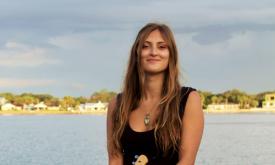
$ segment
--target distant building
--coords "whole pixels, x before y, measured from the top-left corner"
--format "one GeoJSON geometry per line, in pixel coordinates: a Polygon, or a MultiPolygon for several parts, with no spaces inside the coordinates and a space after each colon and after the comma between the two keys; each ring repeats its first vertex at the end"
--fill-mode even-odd
{"type": "Polygon", "coordinates": [[[0,106],[6,103],[8,101],[4,98],[6,97],[0,97],[0,106]]]}
{"type": "Polygon", "coordinates": [[[23,110],[46,110],[47,109],[47,105],[44,104],[44,102],[41,102],[37,104],[30,103],[32,104],[24,104],[23,106],[23,110]]]}
{"type": "Polygon", "coordinates": [[[108,103],[103,103],[100,101],[96,102],[98,103],[90,103],[80,104],[78,108],[80,112],[81,111],[107,111],[107,109],[108,103]]]}
{"type": "Polygon", "coordinates": [[[35,110],[34,105],[35,104],[30,103],[32,104],[24,104],[23,106],[23,110],[35,110]]]}
{"type": "Polygon", "coordinates": [[[16,108],[16,106],[10,103],[6,103],[1,106],[1,110],[5,111],[10,110],[15,110],[16,108]]]}
{"type": "Polygon", "coordinates": [[[34,106],[35,109],[38,110],[46,110],[47,109],[47,105],[44,104],[44,102],[41,102],[35,105],[34,106]]]}
{"type": "Polygon", "coordinates": [[[240,105],[238,104],[210,104],[207,106],[207,110],[238,110],[240,107],[240,105]]]}
{"type": "Polygon", "coordinates": [[[265,96],[265,100],[263,102],[263,108],[275,108],[275,93],[271,93],[273,94],[266,94],[265,96]]]}

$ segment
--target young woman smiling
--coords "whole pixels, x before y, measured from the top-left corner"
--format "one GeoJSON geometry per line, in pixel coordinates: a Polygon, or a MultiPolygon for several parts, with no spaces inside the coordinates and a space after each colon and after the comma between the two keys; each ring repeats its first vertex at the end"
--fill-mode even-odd
{"type": "Polygon", "coordinates": [[[178,54],[176,44],[172,32],[166,24],[149,23],[140,30],[132,47],[123,89],[109,104],[107,118],[107,141],[109,161],[109,165],[120,165],[124,164],[129,165],[137,164],[158,165],[193,165],[195,162],[203,132],[204,124],[204,119],[200,97],[196,89],[180,85],[179,80],[179,73],[178,54]]]}

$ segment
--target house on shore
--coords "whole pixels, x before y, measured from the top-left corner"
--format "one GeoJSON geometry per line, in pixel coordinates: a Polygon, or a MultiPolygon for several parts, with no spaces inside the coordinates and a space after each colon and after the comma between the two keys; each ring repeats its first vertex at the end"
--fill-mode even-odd
{"type": "Polygon", "coordinates": [[[1,110],[5,111],[10,110],[15,110],[15,105],[14,105],[10,103],[6,103],[2,105],[1,106],[1,110]]]}
{"type": "Polygon", "coordinates": [[[1,109],[2,111],[15,110],[22,110],[22,107],[14,105],[15,104],[10,103],[6,103],[2,105],[1,104],[1,109]]]}
{"type": "Polygon", "coordinates": [[[47,105],[44,104],[44,102],[41,102],[37,104],[30,103],[32,104],[24,104],[23,106],[23,110],[46,110],[48,108],[47,105]]]}
{"type": "Polygon", "coordinates": [[[32,110],[36,110],[34,108],[34,104],[32,103],[30,104],[23,104],[23,110],[27,110],[31,111],[32,110]]]}
{"type": "Polygon", "coordinates": [[[272,94],[266,94],[264,98],[263,105],[262,103],[263,107],[264,108],[269,108],[267,109],[272,108],[270,109],[275,108],[275,93],[270,93],[272,94]]]}
{"type": "Polygon", "coordinates": [[[84,112],[84,111],[88,111],[92,112],[95,111],[93,112],[100,111],[107,111],[108,103],[103,103],[100,101],[96,102],[98,103],[90,103],[80,104],[78,108],[78,110],[84,112]]]}
{"type": "Polygon", "coordinates": [[[206,110],[239,110],[240,108],[240,104],[210,104],[208,105],[206,110]]]}
{"type": "Polygon", "coordinates": [[[47,108],[47,104],[46,106],[44,102],[41,102],[35,105],[34,106],[35,109],[38,110],[46,110],[47,108]]]}
{"type": "Polygon", "coordinates": [[[0,106],[1,106],[7,102],[8,101],[4,98],[6,97],[0,97],[0,106]]]}

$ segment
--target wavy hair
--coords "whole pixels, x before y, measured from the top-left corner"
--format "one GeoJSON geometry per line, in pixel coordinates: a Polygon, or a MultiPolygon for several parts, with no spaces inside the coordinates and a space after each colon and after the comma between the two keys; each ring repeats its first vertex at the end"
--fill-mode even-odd
{"type": "Polygon", "coordinates": [[[159,30],[169,49],[169,60],[167,69],[165,71],[163,86],[161,93],[161,99],[158,107],[160,111],[154,130],[154,135],[156,140],[156,144],[165,155],[172,149],[174,151],[178,150],[179,143],[181,136],[181,128],[182,122],[179,115],[180,93],[179,72],[178,57],[178,53],[174,37],[172,32],[168,26],[164,24],[154,23],[149,23],[140,30],[131,49],[129,60],[121,96],[112,115],[113,123],[113,131],[111,143],[112,143],[114,154],[122,149],[120,141],[125,127],[128,121],[130,112],[137,108],[141,100],[145,94],[144,83],[145,85],[145,74],[141,66],[141,52],[143,44],[151,32],[155,30],[159,30]]]}

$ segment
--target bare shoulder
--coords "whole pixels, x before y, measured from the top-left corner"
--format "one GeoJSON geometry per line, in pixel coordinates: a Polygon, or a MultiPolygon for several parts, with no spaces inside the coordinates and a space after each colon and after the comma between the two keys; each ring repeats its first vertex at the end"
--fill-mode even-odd
{"type": "Polygon", "coordinates": [[[199,93],[196,91],[191,91],[193,92],[189,92],[191,93],[189,94],[187,102],[192,103],[200,103],[201,102],[201,98],[199,93]]]}
{"type": "Polygon", "coordinates": [[[197,91],[193,91],[189,94],[186,105],[185,114],[186,115],[194,114],[203,113],[202,108],[201,99],[200,95],[197,91]]]}
{"type": "Polygon", "coordinates": [[[196,156],[199,147],[203,132],[204,126],[204,117],[202,109],[200,94],[196,91],[191,91],[193,92],[190,92],[188,97],[185,109],[185,112],[183,116],[182,133],[182,137],[181,141],[180,150],[179,156],[180,160],[178,164],[195,164],[196,156]]]}

